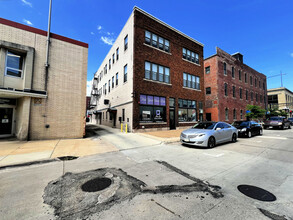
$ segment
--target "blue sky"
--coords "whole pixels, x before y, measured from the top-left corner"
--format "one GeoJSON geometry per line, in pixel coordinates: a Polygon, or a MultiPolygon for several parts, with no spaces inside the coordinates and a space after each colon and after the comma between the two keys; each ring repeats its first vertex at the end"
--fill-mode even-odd
{"type": "MultiPolygon", "coordinates": [[[[247,1],[225,0],[209,1],[205,0],[192,0],[188,1],[168,0],[155,1],[131,0],[124,1],[120,0],[53,0],[52,21],[51,32],[89,43],[88,66],[88,80],[90,81],[107,53],[132,12],[133,6],[137,6],[184,33],[204,44],[204,56],[207,57],[215,53],[215,47],[217,46],[229,53],[241,52],[244,56],[244,63],[268,76],[279,75],[281,70],[284,74],[282,84],[293,92],[293,0],[274,1],[270,0],[251,0],[247,1]]],[[[38,28],[46,30],[48,13],[49,0],[0,0],[1,17],[38,28]]],[[[281,87],[280,77],[268,78],[268,88],[281,87]]]]}

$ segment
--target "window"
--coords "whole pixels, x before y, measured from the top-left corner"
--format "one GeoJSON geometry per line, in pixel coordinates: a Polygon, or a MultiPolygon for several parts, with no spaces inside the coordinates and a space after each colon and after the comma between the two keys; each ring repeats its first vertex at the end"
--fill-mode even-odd
{"type": "Polygon", "coordinates": [[[250,77],[250,84],[252,87],[253,84],[253,80],[251,75],[250,77]]]}
{"type": "Polygon", "coordinates": [[[243,117],[243,110],[240,110],[240,118],[242,121],[243,117]]]}
{"type": "Polygon", "coordinates": [[[235,78],[234,67],[232,67],[232,78],[235,78]]]}
{"type": "Polygon", "coordinates": [[[233,119],[236,120],[237,119],[236,114],[236,109],[233,109],[233,119]]]}
{"type": "Polygon", "coordinates": [[[125,52],[128,48],[128,35],[126,35],[126,37],[124,39],[124,50],[125,52]]]}
{"type": "Polygon", "coordinates": [[[224,70],[224,75],[227,75],[226,63],[222,64],[225,66],[223,66],[224,70]]]}
{"type": "Polygon", "coordinates": [[[225,96],[228,96],[228,92],[227,83],[224,83],[224,92],[225,96]]]}
{"type": "Polygon", "coordinates": [[[199,57],[198,53],[196,53],[185,48],[183,48],[182,51],[183,55],[183,59],[185,59],[197,64],[199,64],[199,57]]]}
{"type": "Polygon", "coordinates": [[[140,122],[166,122],[166,99],[165,97],[153,96],[140,94],[140,122]]]}
{"type": "Polygon", "coordinates": [[[260,102],[261,104],[263,99],[262,95],[260,95],[260,96],[260,100],[259,98],[260,102]]]}
{"type": "Polygon", "coordinates": [[[8,51],[6,57],[6,63],[5,74],[9,76],[20,77],[22,77],[23,67],[23,56],[17,54],[12,52],[8,51]]]}
{"type": "Polygon", "coordinates": [[[259,88],[261,88],[261,81],[259,79],[259,88]]]}
{"type": "Polygon", "coordinates": [[[241,82],[242,79],[241,70],[239,70],[239,79],[241,82]]]}
{"type": "Polygon", "coordinates": [[[197,121],[197,119],[196,104],[197,104],[195,100],[192,100],[178,99],[178,121],[181,122],[186,122],[197,121]]]}
{"type": "Polygon", "coordinates": [[[116,74],[116,87],[118,84],[118,71],[116,74]]]}
{"type": "Polygon", "coordinates": [[[114,88],[114,75],[112,78],[112,88],[114,88]]]}
{"type": "Polygon", "coordinates": [[[236,95],[235,90],[235,86],[233,86],[232,89],[233,96],[235,99],[236,95]]]}
{"type": "Polygon", "coordinates": [[[124,82],[127,82],[127,63],[124,67],[124,82]]]}
{"type": "Polygon", "coordinates": [[[208,74],[210,73],[210,66],[206,67],[205,68],[205,73],[208,74]]]}
{"type": "Polygon", "coordinates": [[[257,87],[257,79],[255,77],[255,87],[257,87]]]}
{"type": "Polygon", "coordinates": [[[111,68],[111,59],[109,59],[109,71],[111,68]]]}
{"type": "Polygon", "coordinates": [[[116,51],[116,61],[120,60],[119,59],[119,48],[117,48],[116,51]]]}
{"type": "Polygon", "coordinates": [[[257,103],[258,101],[258,94],[255,94],[255,97],[257,103]]]}
{"type": "Polygon", "coordinates": [[[115,62],[115,53],[113,53],[112,58],[113,65],[115,62]]]}
{"type": "Polygon", "coordinates": [[[206,90],[206,94],[208,94],[206,95],[211,94],[211,87],[207,87],[206,90]]]}
{"type": "Polygon", "coordinates": [[[239,88],[239,96],[241,100],[242,98],[242,88],[239,88]]]}
{"type": "Polygon", "coordinates": [[[105,74],[107,74],[107,63],[105,66],[105,74]]]}
{"type": "Polygon", "coordinates": [[[199,108],[199,121],[203,121],[203,102],[199,102],[198,104],[199,108]]]}
{"type": "Polygon", "coordinates": [[[253,101],[253,92],[251,92],[251,101],[253,101]]]}
{"type": "Polygon", "coordinates": [[[152,46],[157,48],[166,52],[169,52],[169,41],[166,39],[155,34],[148,31],[145,31],[145,43],[152,46]]]}
{"type": "Polygon", "coordinates": [[[168,83],[170,83],[170,73],[169,68],[159,65],[152,63],[146,61],[145,64],[145,79],[150,79],[156,81],[168,83]]]}
{"type": "Polygon", "coordinates": [[[246,89],[246,100],[248,100],[248,91],[246,89]]]}
{"type": "Polygon", "coordinates": [[[200,90],[200,80],[198,76],[195,76],[187,73],[183,73],[183,87],[186,87],[195,89],[200,90]]]}
{"type": "Polygon", "coordinates": [[[105,93],[104,93],[106,96],[107,92],[107,83],[105,83],[104,88],[105,93]]]}
{"type": "Polygon", "coordinates": [[[263,90],[265,90],[265,83],[263,81],[263,90]]]}
{"type": "Polygon", "coordinates": [[[245,83],[247,83],[247,74],[245,72],[245,83]]]}
{"type": "Polygon", "coordinates": [[[125,109],[122,109],[122,120],[124,123],[125,119],[125,109]]]}
{"type": "Polygon", "coordinates": [[[229,112],[227,108],[225,108],[225,120],[228,121],[229,119],[229,112]]]}
{"type": "Polygon", "coordinates": [[[103,119],[104,121],[104,111],[102,114],[103,119]]]}
{"type": "Polygon", "coordinates": [[[110,85],[110,80],[108,80],[108,91],[110,94],[111,83],[110,85]]]}

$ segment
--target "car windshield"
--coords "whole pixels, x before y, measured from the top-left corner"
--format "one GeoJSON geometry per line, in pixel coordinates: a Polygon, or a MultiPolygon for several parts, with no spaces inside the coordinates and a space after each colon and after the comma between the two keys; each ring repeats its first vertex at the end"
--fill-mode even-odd
{"type": "Polygon", "coordinates": [[[282,118],[278,117],[272,117],[268,120],[273,121],[282,121],[282,118]]]}
{"type": "Polygon", "coordinates": [[[249,122],[243,121],[235,121],[235,123],[234,121],[232,125],[235,126],[239,127],[237,126],[242,127],[247,127],[249,124],[249,122]]]}
{"type": "Polygon", "coordinates": [[[194,129],[209,129],[209,130],[213,129],[216,123],[214,122],[206,122],[204,123],[199,123],[193,126],[194,129]]]}

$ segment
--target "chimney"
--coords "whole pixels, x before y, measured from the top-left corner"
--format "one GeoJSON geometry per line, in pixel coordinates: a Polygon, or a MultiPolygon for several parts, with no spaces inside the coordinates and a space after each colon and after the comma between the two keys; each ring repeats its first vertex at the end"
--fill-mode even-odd
{"type": "Polygon", "coordinates": [[[242,63],[243,63],[243,55],[239,52],[232,54],[232,58],[233,57],[238,60],[242,63]]]}

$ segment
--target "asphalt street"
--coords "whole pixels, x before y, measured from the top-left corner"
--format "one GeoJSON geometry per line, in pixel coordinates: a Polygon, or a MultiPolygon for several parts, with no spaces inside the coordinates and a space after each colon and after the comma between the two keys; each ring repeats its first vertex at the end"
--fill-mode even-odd
{"type": "Polygon", "coordinates": [[[179,143],[166,144],[137,134],[122,134],[116,131],[101,129],[94,138],[99,138],[112,143],[121,151],[83,157],[69,161],[59,161],[48,163],[0,170],[0,211],[1,219],[293,219],[293,130],[265,130],[264,135],[251,138],[239,138],[237,142],[220,145],[212,149],[207,149],[183,146],[179,143]],[[237,187],[243,184],[251,185],[267,190],[276,196],[276,201],[266,202],[250,198],[238,191],[237,187]],[[82,191],[82,185],[93,178],[110,178],[112,183],[109,187],[97,192],[86,192],[82,191]]]}

